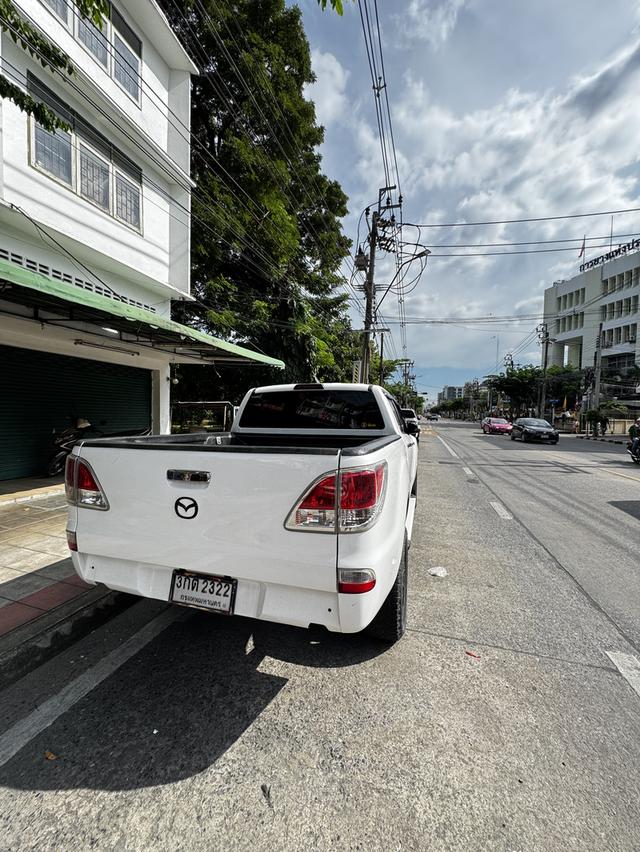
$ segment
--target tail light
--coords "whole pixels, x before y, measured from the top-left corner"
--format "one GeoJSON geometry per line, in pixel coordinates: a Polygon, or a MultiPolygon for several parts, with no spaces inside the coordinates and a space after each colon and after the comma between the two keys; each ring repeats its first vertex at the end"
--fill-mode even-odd
{"type": "Polygon", "coordinates": [[[72,455],[67,458],[65,474],[65,491],[68,503],[76,506],[104,510],[109,510],[109,504],[106,495],[90,465],[84,460],[72,455]]]}
{"type": "Polygon", "coordinates": [[[376,584],[376,579],[374,571],[370,569],[339,569],[338,574],[338,592],[345,594],[359,594],[367,592],[373,589],[376,584]]]}
{"type": "Polygon", "coordinates": [[[383,504],[386,487],[387,464],[384,462],[372,468],[348,470],[324,475],[313,483],[289,515],[285,524],[286,529],[297,531],[338,532],[357,532],[370,528],[377,518],[383,504]],[[339,481],[339,501],[337,494],[336,481],[339,481]]]}
{"type": "Polygon", "coordinates": [[[68,547],[70,551],[77,552],[78,550],[76,533],[69,530],[66,530],[67,541],[68,547]]]}

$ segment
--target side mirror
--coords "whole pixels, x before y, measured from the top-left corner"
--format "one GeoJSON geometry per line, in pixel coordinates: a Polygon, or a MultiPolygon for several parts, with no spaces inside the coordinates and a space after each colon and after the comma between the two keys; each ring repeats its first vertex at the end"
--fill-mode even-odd
{"type": "Polygon", "coordinates": [[[412,422],[405,422],[405,427],[408,434],[416,436],[420,434],[420,428],[419,424],[412,422]]]}

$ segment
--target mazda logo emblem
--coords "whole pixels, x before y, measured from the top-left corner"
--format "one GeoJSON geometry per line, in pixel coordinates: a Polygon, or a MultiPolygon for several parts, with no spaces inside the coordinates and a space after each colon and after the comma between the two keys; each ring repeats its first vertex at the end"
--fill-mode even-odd
{"type": "Polygon", "coordinates": [[[192,519],[196,517],[199,509],[196,501],[191,498],[181,497],[176,500],[174,508],[177,515],[183,519],[192,519]]]}

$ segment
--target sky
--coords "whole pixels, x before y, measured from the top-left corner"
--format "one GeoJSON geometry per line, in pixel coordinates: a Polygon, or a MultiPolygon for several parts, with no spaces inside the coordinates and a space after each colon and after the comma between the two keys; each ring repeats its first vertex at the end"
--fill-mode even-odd
{"type": "MultiPolygon", "coordinates": [[[[640,0],[447,0],[378,0],[384,60],[402,190],[404,221],[417,224],[458,223],[566,215],[637,207],[640,148],[640,0]]],[[[544,288],[578,274],[581,242],[586,235],[586,258],[600,254],[597,246],[610,243],[611,215],[583,219],[506,225],[423,228],[419,236],[432,253],[417,288],[406,299],[408,357],[414,359],[418,390],[427,391],[432,399],[444,384],[457,384],[495,372],[507,352],[516,351],[515,363],[540,363],[540,350],[536,340],[517,351],[538,322],[531,319],[513,320],[496,330],[474,324],[470,318],[489,315],[518,316],[541,313],[544,288]],[[550,240],[575,239],[570,251],[505,256],[439,257],[467,244],[550,240]],[[420,319],[459,316],[461,324],[433,326],[420,319]]],[[[307,89],[326,137],[321,150],[325,175],[340,182],[350,201],[343,231],[355,242],[362,210],[376,200],[384,179],[370,77],[357,3],[346,0],[344,16],[320,8],[315,0],[299,0],[317,81],[307,89]]],[[[394,342],[385,342],[385,353],[402,355],[397,298],[389,294],[384,309],[394,342]]],[[[640,232],[640,213],[614,216],[614,245],[629,241],[620,235],[640,232]]],[[[390,257],[378,257],[375,286],[382,293],[394,274],[390,257]]],[[[457,249],[458,253],[501,251],[497,248],[457,249]]],[[[362,316],[353,308],[353,327],[363,328],[362,316]]],[[[418,239],[416,230],[406,229],[405,239],[418,239]]],[[[366,235],[361,224],[360,243],[366,235]]]]}

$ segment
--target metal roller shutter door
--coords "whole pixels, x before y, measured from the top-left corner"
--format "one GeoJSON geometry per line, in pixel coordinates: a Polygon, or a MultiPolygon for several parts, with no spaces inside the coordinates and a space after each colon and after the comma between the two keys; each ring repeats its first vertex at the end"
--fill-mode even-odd
{"type": "Polygon", "coordinates": [[[104,432],[109,432],[148,427],[151,422],[151,372],[142,369],[0,345],[0,480],[33,475],[43,475],[48,461],[53,452],[52,440],[54,428],[58,433],[71,425],[71,417],[84,417],[104,432]]]}

